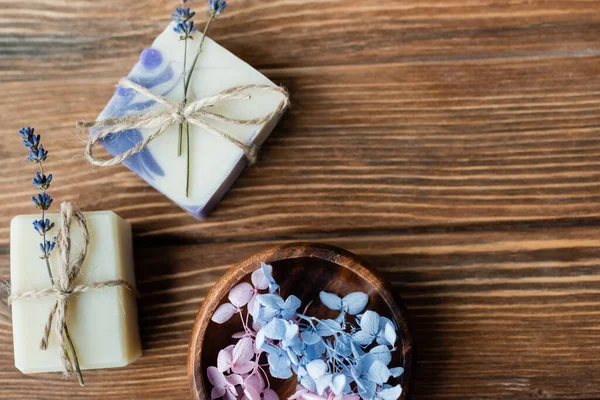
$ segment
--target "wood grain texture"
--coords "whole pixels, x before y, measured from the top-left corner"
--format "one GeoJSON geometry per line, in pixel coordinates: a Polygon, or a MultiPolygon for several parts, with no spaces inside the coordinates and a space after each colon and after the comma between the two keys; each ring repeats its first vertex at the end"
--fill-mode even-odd
{"type": "Polygon", "coordinates": [[[596,0],[379,0],[232,0],[210,36],[292,92],[292,107],[266,145],[256,166],[245,171],[210,219],[198,223],[123,167],[91,168],[83,160],[81,138],[73,127],[76,120],[94,118],[110,98],[115,82],[130,70],[140,53],[164,27],[175,1],[0,0],[0,184],[0,279],[8,279],[9,220],[16,214],[31,213],[31,171],[16,132],[29,123],[43,133],[51,155],[47,168],[55,174],[54,201],[74,200],[85,210],[112,209],[134,224],[144,357],[126,369],[89,372],[84,390],[51,374],[24,377],[13,367],[10,311],[0,302],[0,399],[63,399],[66,392],[77,398],[104,399],[189,398],[186,377],[186,348],[195,313],[212,284],[231,266],[256,251],[292,240],[319,240],[342,246],[364,257],[389,277],[411,312],[418,352],[414,399],[545,398],[600,399],[600,379],[595,371],[600,355],[600,246],[597,239],[600,222],[600,3],[596,0]]]}
{"type": "MultiPolygon", "coordinates": [[[[416,378],[413,399],[453,398],[524,399],[535,397],[561,399],[591,399],[600,397],[600,380],[595,367],[600,356],[598,321],[600,302],[598,263],[600,255],[596,227],[572,227],[568,228],[521,229],[475,232],[436,233],[345,237],[327,241],[362,256],[384,274],[404,300],[410,313],[417,354],[416,378]]],[[[188,339],[197,310],[208,291],[229,267],[253,253],[285,241],[205,244],[189,246],[138,247],[136,253],[141,328],[144,355],[137,363],[123,369],[86,371],[86,388],[81,389],[73,382],[64,382],[55,373],[23,377],[12,365],[12,344],[9,312],[3,307],[1,312],[0,337],[2,391],[12,399],[32,399],[43,390],[47,399],[61,399],[68,390],[74,397],[140,399],[153,398],[172,393],[172,398],[189,398],[186,365],[188,339]]],[[[8,257],[1,256],[1,278],[8,278],[8,257]]]]}

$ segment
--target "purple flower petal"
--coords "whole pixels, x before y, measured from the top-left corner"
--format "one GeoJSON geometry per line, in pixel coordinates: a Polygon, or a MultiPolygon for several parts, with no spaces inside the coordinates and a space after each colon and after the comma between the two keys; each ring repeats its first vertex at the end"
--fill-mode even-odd
{"type": "Polygon", "coordinates": [[[269,286],[269,282],[262,268],[261,268],[254,271],[251,276],[251,280],[255,288],[259,289],[260,290],[266,290],[269,286]]]}
{"type": "Polygon", "coordinates": [[[263,399],[266,400],[279,400],[279,398],[277,394],[274,390],[270,389],[266,389],[263,393],[263,399]]]}
{"type": "Polygon", "coordinates": [[[258,390],[251,386],[246,386],[244,389],[244,393],[246,397],[250,400],[261,400],[260,392],[258,390]]]}
{"type": "Polygon", "coordinates": [[[261,375],[262,374],[256,373],[255,373],[246,378],[244,383],[246,387],[251,386],[258,391],[261,392],[264,390],[265,384],[264,380],[261,375]]]}
{"type": "Polygon", "coordinates": [[[214,323],[222,324],[230,319],[238,309],[230,303],[224,303],[217,308],[214,313],[211,319],[214,323]]]}
{"type": "MultiPolygon", "coordinates": [[[[207,375],[210,382],[212,384],[217,388],[224,388],[227,386],[227,382],[224,375],[215,367],[211,367],[213,366],[207,368],[207,375]]],[[[218,397],[222,396],[223,394],[220,395],[220,396],[216,396],[218,397]]]]}
{"type": "Polygon", "coordinates": [[[224,387],[220,387],[214,386],[211,392],[211,399],[216,399],[224,396],[222,395],[225,395],[226,391],[226,390],[224,387]]]}
{"type": "Polygon", "coordinates": [[[239,308],[247,304],[251,299],[254,294],[254,289],[249,283],[243,282],[231,288],[229,295],[229,299],[233,305],[239,308]]]}
{"type": "Polygon", "coordinates": [[[234,372],[240,373],[249,372],[247,371],[236,371],[236,366],[240,366],[247,363],[254,358],[255,354],[254,349],[254,341],[246,336],[240,340],[234,347],[232,351],[233,363],[233,368],[234,372]]]}
{"type": "Polygon", "coordinates": [[[217,361],[217,367],[220,372],[225,372],[231,369],[232,362],[233,356],[232,358],[232,353],[233,345],[231,345],[226,348],[221,350],[218,354],[217,361]]]}

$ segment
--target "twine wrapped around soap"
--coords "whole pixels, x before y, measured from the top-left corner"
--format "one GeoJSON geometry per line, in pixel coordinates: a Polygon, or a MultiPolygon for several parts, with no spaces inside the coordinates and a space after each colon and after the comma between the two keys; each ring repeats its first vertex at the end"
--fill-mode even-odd
{"type": "Polygon", "coordinates": [[[81,211],[71,203],[63,202],[61,206],[61,214],[62,226],[57,235],[57,248],[58,258],[55,275],[50,288],[37,291],[28,291],[11,295],[8,299],[9,304],[18,299],[31,298],[35,299],[53,295],[57,298],[46,321],[39,349],[46,350],[48,346],[48,341],[53,327],[58,343],[63,370],[66,375],[74,375],[74,366],[68,354],[64,333],[66,326],[68,300],[75,294],[89,291],[93,291],[111,287],[122,287],[134,291],[133,287],[125,280],[112,280],[75,285],[74,281],[80,272],[87,253],[87,248],[90,241],[90,237],[85,218],[81,211]],[[82,228],[83,244],[80,252],[72,258],[71,251],[72,240],[71,225],[72,221],[76,223],[82,228]]]}
{"type": "Polygon", "coordinates": [[[143,150],[153,140],[160,136],[172,125],[188,123],[204,129],[223,138],[239,147],[244,153],[250,164],[254,164],[257,156],[258,146],[252,143],[248,144],[242,142],[231,135],[213,126],[209,119],[220,121],[234,125],[260,125],[270,120],[288,107],[289,103],[289,96],[284,88],[261,84],[242,85],[230,88],[211,96],[188,103],[177,103],[153,93],[148,89],[123,77],[119,82],[118,86],[131,89],[165,106],[167,110],[161,111],[151,111],[118,117],[107,118],[99,121],[78,121],[77,126],[83,129],[89,129],[91,134],[88,139],[85,154],[86,158],[91,164],[99,166],[112,166],[120,163],[129,157],[143,150]],[[252,89],[280,94],[282,99],[274,111],[252,119],[246,119],[232,118],[208,111],[210,108],[225,101],[234,100],[251,99],[247,92],[252,89]],[[100,160],[93,156],[93,148],[98,141],[109,135],[124,131],[129,129],[157,129],[155,133],[149,135],[130,149],[107,160],[100,160]]]}

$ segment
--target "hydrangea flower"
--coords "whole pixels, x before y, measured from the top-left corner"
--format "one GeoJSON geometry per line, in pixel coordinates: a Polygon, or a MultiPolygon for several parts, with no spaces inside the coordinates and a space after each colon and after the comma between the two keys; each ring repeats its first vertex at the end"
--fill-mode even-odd
{"type": "Polygon", "coordinates": [[[396,339],[396,327],[390,319],[370,310],[360,314],[368,304],[368,297],[365,293],[357,292],[341,296],[333,293],[321,292],[319,297],[325,306],[341,313],[336,319],[321,319],[298,311],[302,302],[295,296],[281,297],[279,286],[273,278],[271,266],[261,262],[261,267],[251,274],[251,283],[242,282],[232,288],[228,297],[229,301],[218,307],[211,319],[217,323],[224,323],[238,313],[245,331],[234,334],[238,342],[227,347],[219,352],[216,369],[223,378],[214,371],[211,373],[218,389],[224,398],[229,398],[231,381],[229,377],[236,375],[241,376],[242,382],[234,384],[237,395],[245,400],[276,399],[276,394],[269,387],[269,376],[286,380],[295,374],[299,384],[296,392],[290,399],[323,400],[348,400],[369,399],[394,400],[401,396],[402,386],[388,384],[389,380],[401,376],[404,370],[400,367],[390,367],[396,339]]]}
{"type": "Polygon", "coordinates": [[[376,313],[372,311],[366,311],[360,320],[360,330],[353,334],[353,340],[362,346],[367,346],[371,344],[375,341],[380,344],[385,344],[394,345],[396,338],[395,330],[391,322],[387,322],[383,327],[380,324],[380,316],[376,313]]]}

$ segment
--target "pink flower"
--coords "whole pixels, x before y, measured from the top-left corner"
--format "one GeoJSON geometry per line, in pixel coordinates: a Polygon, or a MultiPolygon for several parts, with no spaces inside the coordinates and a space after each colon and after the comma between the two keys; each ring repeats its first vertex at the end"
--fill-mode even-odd
{"type": "Polygon", "coordinates": [[[235,313],[241,312],[241,307],[248,305],[248,310],[252,316],[256,297],[259,293],[259,290],[266,290],[269,286],[269,282],[262,268],[260,268],[253,272],[251,276],[252,285],[245,282],[240,283],[234,286],[230,291],[228,296],[230,303],[221,304],[215,311],[211,319],[213,321],[219,324],[222,324],[229,320],[235,313]]]}
{"type": "Polygon", "coordinates": [[[222,397],[226,400],[235,400],[237,397],[237,391],[235,386],[243,384],[243,380],[241,376],[236,374],[225,377],[216,367],[208,367],[207,372],[208,379],[213,386],[211,393],[211,399],[216,399],[222,397]]]}
{"type": "Polygon", "coordinates": [[[269,388],[270,389],[265,389],[262,394],[263,394],[263,399],[266,400],[279,400],[279,398],[276,392],[273,390],[269,388]]]}
{"type": "Polygon", "coordinates": [[[248,303],[248,310],[251,315],[254,316],[254,313],[256,297],[259,293],[259,290],[264,290],[269,288],[269,281],[265,275],[263,269],[259,268],[252,273],[251,278],[252,283],[254,287],[253,289],[253,293],[248,303]]]}
{"type": "Polygon", "coordinates": [[[256,363],[253,359],[255,354],[254,340],[248,337],[244,337],[234,346],[229,346],[219,352],[217,362],[219,372],[225,372],[231,370],[235,373],[240,374],[248,373],[255,367],[256,363]]]}
{"type": "Polygon", "coordinates": [[[269,388],[265,389],[265,381],[260,373],[254,373],[247,377],[244,381],[244,395],[241,400],[279,400],[279,398],[276,393],[276,392],[269,388]],[[261,398],[261,393],[263,397],[261,398]]]}
{"type": "Polygon", "coordinates": [[[337,396],[329,389],[325,390],[322,397],[316,393],[312,392],[300,385],[298,385],[294,394],[287,399],[292,400],[360,400],[359,396],[355,394],[337,396]]]}

